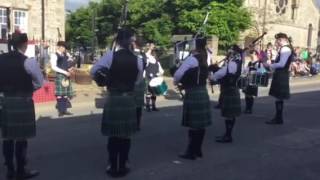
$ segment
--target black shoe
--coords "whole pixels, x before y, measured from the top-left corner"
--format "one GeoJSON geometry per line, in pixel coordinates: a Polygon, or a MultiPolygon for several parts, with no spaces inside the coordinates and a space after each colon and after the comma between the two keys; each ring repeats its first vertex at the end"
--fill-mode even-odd
{"type": "Polygon", "coordinates": [[[195,156],[198,158],[202,158],[203,157],[203,153],[201,152],[197,152],[199,153],[195,153],[195,156]]]}
{"type": "Polygon", "coordinates": [[[192,154],[187,153],[179,155],[179,157],[184,159],[191,160],[196,160],[196,156],[192,154]]]}
{"type": "Polygon", "coordinates": [[[154,108],[153,106],[152,111],[159,111],[159,109],[155,107],[154,108]]]}
{"type": "Polygon", "coordinates": [[[72,115],[74,114],[68,111],[67,111],[62,114],[67,115],[72,115]]]}
{"type": "Polygon", "coordinates": [[[58,112],[58,117],[63,117],[64,115],[64,113],[60,112],[58,112]]]}
{"type": "Polygon", "coordinates": [[[111,166],[108,166],[106,170],[106,173],[111,177],[118,177],[118,171],[115,169],[111,168],[111,166]]]}
{"type": "Polygon", "coordinates": [[[15,178],[15,174],[16,175],[14,170],[8,170],[6,176],[7,179],[9,180],[13,180],[15,178]]]}
{"type": "Polygon", "coordinates": [[[128,173],[129,175],[130,169],[131,168],[125,167],[123,168],[119,168],[118,175],[118,177],[123,177],[127,175],[128,173]]]}
{"type": "Polygon", "coordinates": [[[17,180],[21,180],[33,178],[39,175],[40,174],[39,171],[33,170],[24,170],[24,171],[19,173],[18,171],[17,176],[17,180]]]}
{"type": "Polygon", "coordinates": [[[233,140],[231,136],[223,136],[220,138],[216,138],[216,142],[221,143],[232,143],[233,140]]]}

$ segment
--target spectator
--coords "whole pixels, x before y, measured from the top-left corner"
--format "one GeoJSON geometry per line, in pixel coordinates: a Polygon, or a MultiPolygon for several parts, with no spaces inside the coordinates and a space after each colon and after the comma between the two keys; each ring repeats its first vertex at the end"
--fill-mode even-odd
{"type": "Polygon", "coordinates": [[[320,59],[317,59],[315,63],[313,64],[312,65],[310,69],[310,74],[313,75],[318,75],[320,72],[320,59]]]}
{"type": "Polygon", "coordinates": [[[277,56],[277,52],[273,46],[273,45],[270,41],[267,45],[267,49],[265,51],[267,55],[268,59],[268,62],[269,64],[274,63],[277,56]]]}

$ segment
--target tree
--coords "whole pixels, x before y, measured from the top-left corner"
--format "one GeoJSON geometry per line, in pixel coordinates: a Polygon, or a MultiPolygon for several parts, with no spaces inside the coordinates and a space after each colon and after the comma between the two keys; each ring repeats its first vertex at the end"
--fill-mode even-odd
{"type": "MultiPolygon", "coordinates": [[[[130,0],[128,6],[128,26],[134,29],[140,35],[147,40],[154,41],[161,46],[169,47],[171,38],[173,34],[195,34],[201,26],[207,10],[210,10],[211,14],[203,33],[206,35],[216,35],[220,38],[219,45],[224,48],[237,41],[241,32],[250,27],[251,23],[251,16],[247,9],[242,7],[243,1],[241,0],[162,0],[130,0]]],[[[110,43],[112,38],[117,31],[120,20],[121,14],[125,0],[103,0],[98,3],[92,3],[86,8],[82,8],[73,13],[68,17],[67,28],[68,36],[71,41],[75,41],[75,37],[81,37],[82,41],[87,43],[95,34],[98,38],[98,44],[102,47],[110,43]],[[96,24],[97,32],[92,32],[91,24],[93,12],[96,12],[96,24]]]]}

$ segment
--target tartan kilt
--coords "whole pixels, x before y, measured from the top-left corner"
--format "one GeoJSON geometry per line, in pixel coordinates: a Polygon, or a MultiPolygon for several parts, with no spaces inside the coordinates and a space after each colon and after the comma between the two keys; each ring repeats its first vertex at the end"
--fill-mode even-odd
{"type": "Polygon", "coordinates": [[[183,102],[183,111],[182,126],[193,128],[204,128],[210,126],[212,123],[211,119],[210,102],[209,96],[206,87],[196,87],[198,88],[186,89],[185,96],[183,102]]]}
{"type": "Polygon", "coordinates": [[[136,103],[136,107],[143,107],[144,105],[144,97],[146,85],[145,81],[144,80],[142,81],[138,84],[135,85],[134,94],[135,101],[136,103]]]}
{"type": "Polygon", "coordinates": [[[243,93],[244,93],[249,96],[253,96],[257,97],[258,95],[258,86],[250,85],[249,85],[243,89],[243,93]]]}
{"type": "Polygon", "coordinates": [[[127,137],[129,137],[137,132],[138,130],[136,115],[136,105],[134,95],[129,93],[125,95],[118,93],[110,92],[107,96],[103,112],[101,131],[104,136],[127,137]]]}
{"type": "Polygon", "coordinates": [[[276,98],[281,99],[289,99],[290,97],[289,77],[289,72],[286,70],[276,70],[273,75],[273,77],[270,89],[269,94],[270,95],[276,98]]]}
{"type": "Polygon", "coordinates": [[[221,106],[221,114],[223,117],[230,118],[237,117],[241,115],[241,102],[239,89],[235,87],[224,87],[223,90],[223,94],[221,106]]]}
{"type": "Polygon", "coordinates": [[[31,138],[36,136],[36,127],[35,114],[34,103],[31,97],[5,97],[3,100],[3,107],[1,115],[2,123],[2,137],[5,139],[26,139],[31,138]]]}
{"type": "Polygon", "coordinates": [[[57,73],[56,75],[55,82],[55,95],[58,96],[66,96],[70,98],[72,98],[74,96],[74,92],[72,87],[70,79],[68,78],[69,81],[69,86],[67,87],[63,87],[62,84],[62,80],[66,78],[67,78],[65,75],[57,73]]]}

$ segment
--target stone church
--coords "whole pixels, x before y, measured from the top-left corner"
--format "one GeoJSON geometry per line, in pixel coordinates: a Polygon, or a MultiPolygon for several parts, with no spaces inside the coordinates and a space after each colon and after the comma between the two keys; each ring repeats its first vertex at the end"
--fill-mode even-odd
{"type": "Polygon", "coordinates": [[[65,0],[0,0],[0,40],[5,41],[7,38],[7,34],[13,32],[17,29],[28,34],[30,40],[34,40],[36,41],[43,40],[47,42],[56,42],[59,40],[65,40],[65,0]]]}
{"type": "Polygon", "coordinates": [[[244,33],[243,34],[243,39],[245,46],[253,39],[264,32],[268,32],[262,42],[265,46],[269,42],[274,42],[274,35],[279,32],[283,32],[287,34],[292,37],[293,45],[301,47],[306,48],[316,49],[318,44],[320,12],[315,0],[245,0],[244,5],[249,9],[253,16],[253,21],[252,28],[244,33]]]}

